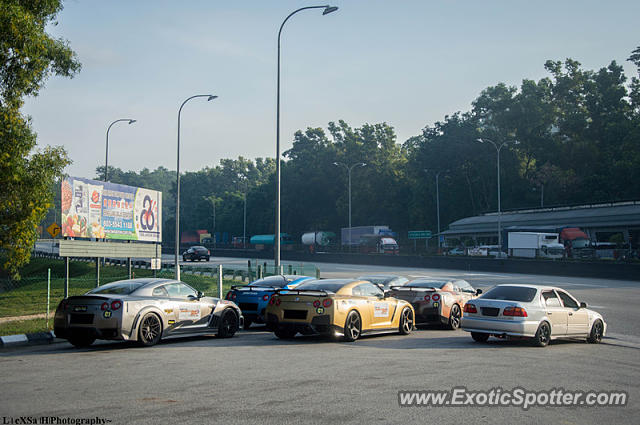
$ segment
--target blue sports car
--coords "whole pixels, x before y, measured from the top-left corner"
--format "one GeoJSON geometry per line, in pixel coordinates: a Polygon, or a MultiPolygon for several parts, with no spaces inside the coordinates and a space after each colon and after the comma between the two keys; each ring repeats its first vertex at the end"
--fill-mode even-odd
{"type": "Polygon", "coordinates": [[[272,294],[274,294],[276,289],[292,289],[306,280],[313,279],[312,277],[296,275],[275,275],[256,280],[247,285],[242,285],[232,286],[230,291],[226,294],[226,299],[232,301],[240,307],[244,320],[244,330],[249,329],[252,323],[264,323],[264,311],[272,294]]]}

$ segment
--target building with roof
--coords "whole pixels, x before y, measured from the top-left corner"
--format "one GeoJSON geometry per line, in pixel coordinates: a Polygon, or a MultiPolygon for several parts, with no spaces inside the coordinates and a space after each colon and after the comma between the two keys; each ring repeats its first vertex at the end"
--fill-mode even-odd
{"type": "MultiPolygon", "coordinates": [[[[500,218],[503,240],[507,231],[557,232],[566,227],[579,227],[595,242],[609,242],[612,236],[619,234],[623,237],[625,243],[631,242],[631,247],[638,248],[640,235],[640,201],[622,202],[574,206],[541,208],[502,212],[500,218]]],[[[451,223],[448,230],[441,232],[448,246],[456,246],[461,240],[470,239],[474,240],[476,245],[496,245],[498,240],[498,213],[494,212],[472,217],[464,218],[451,223]]]]}

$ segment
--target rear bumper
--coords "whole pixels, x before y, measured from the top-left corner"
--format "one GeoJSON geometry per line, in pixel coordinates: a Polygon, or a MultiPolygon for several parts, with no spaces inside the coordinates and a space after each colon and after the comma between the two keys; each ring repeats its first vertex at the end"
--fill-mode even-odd
{"type": "Polygon", "coordinates": [[[497,335],[504,335],[526,337],[534,337],[537,331],[539,325],[539,321],[512,321],[470,317],[468,315],[462,317],[461,328],[465,331],[471,332],[486,333],[497,335]]]}
{"type": "Polygon", "coordinates": [[[102,328],[90,327],[71,326],[67,327],[54,327],[55,337],[63,339],[68,339],[75,335],[88,335],[94,337],[95,339],[112,340],[128,340],[129,338],[121,333],[119,328],[102,328]]]}
{"type": "Polygon", "coordinates": [[[315,334],[332,335],[336,333],[344,333],[344,328],[331,324],[331,315],[326,315],[314,316],[311,322],[289,321],[286,320],[280,321],[276,315],[267,313],[265,322],[267,327],[271,332],[280,329],[292,329],[302,334],[306,335],[315,334]]]}

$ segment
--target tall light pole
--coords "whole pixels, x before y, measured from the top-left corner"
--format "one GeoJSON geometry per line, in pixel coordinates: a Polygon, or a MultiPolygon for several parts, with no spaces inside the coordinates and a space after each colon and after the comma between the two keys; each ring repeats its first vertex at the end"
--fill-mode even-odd
{"type": "MultiPolygon", "coordinates": [[[[437,172],[436,172],[435,176],[436,180],[436,191],[437,213],[437,233],[438,249],[439,251],[441,247],[440,236],[440,214],[439,191],[439,176],[443,171],[441,170],[437,172]]],[[[425,172],[429,172],[431,170],[425,169],[424,170],[425,172]]],[[[446,172],[449,170],[443,170],[446,172]]]]}
{"type": "Polygon", "coordinates": [[[278,34],[277,53],[277,100],[276,123],[276,214],[275,225],[274,246],[275,256],[274,263],[274,268],[277,274],[280,267],[280,205],[281,201],[280,197],[281,187],[280,156],[280,56],[281,34],[284,26],[291,16],[301,11],[309,9],[324,9],[322,14],[326,15],[337,10],[339,8],[326,5],[321,6],[310,6],[297,9],[288,15],[281,24],[278,34]]]}
{"type": "Polygon", "coordinates": [[[192,99],[202,97],[207,97],[207,101],[211,101],[219,96],[207,94],[209,95],[195,95],[188,98],[182,103],[179,109],[178,114],[177,146],[177,167],[176,172],[177,176],[176,183],[176,221],[175,225],[176,229],[175,234],[175,276],[176,280],[180,280],[179,251],[180,237],[179,239],[180,231],[179,226],[180,208],[180,131],[181,113],[182,109],[187,102],[192,99]]]}
{"type": "Polygon", "coordinates": [[[366,166],[367,164],[362,162],[358,163],[355,163],[350,166],[348,166],[345,164],[337,162],[334,162],[333,165],[346,167],[348,174],[348,199],[349,221],[349,251],[351,251],[352,241],[352,230],[351,232],[352,225],[351,216],[352,218],[351,209],[351,173],[352,169],[356,166],[366,166]]]}
{"type": "Polygon", "coordinates": [[[105,163],[105,168],[104,181],[107,182],[108,180],[108,156],[109,136],[109,132],[112,126],[117,123],[120,122],[128,122],[129,125],[134,123],[137,121],[134,119],[118,119],[114,121],[108,126],[108,128],[106,134],[106,142],[105,163]]]}
{"type": "Polygon", "coordinates": [[[497,183],[498,205],[498,242],[499,248],[502,252],[501,218],[501,203],[500,180],[500,152],[503,147],[511,142],[515,145],[519,144],[519,141],[515,140],[504,141],[499,145],[489,139],[485,138],[478,138],[477,141],[481,143],[488,142],[493,145],[496,150],[497,154],[497,183]]]}

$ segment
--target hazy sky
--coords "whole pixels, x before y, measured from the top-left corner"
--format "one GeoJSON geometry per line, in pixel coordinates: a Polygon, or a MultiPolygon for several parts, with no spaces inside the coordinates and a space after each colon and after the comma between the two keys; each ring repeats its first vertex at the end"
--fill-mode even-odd
{"type": "MultiPolygon", "coordinates": [[[[108,124],[119,117],[139,120],[133,126],[120,123],[111,128],[109,164],[129,171],[160,166],[176,169],[177,112],[182,101],[193,94],[210,93],[220,96],[212,102],[194,98],[182,109],[181,170],[196,170],[217,164],[221,158],[275,156],[276,54],[278,28],[288,13],[300,7],[323,3],[287,0],[274,1],[170,1],[70,0],[58,18],[58,25],[49,29],[54,36],[67,39],[84,67],[74,79],[52,77],[38,97],[29,99],[24,109],[31,117],[41,145],[64,145],[74,162],[67,170],[68,174],[93,178],[96,166],[104,164],[105,135],[108,124]]],[[[300,12],[287,22],[282,39],[281,141],[283,151],[291,147],[294,131],[311,127],[327,127],[327,122],[342,119],[354,127],[367,123],[387,122],[395,128],[399,143],[458,110],[466,111],[483,88],[502,82],[516,86],[525,78],[537,80],[547,75],[542,65],[547,60],[577,59],[587,69],[599,69],[614,60],[624,65],[628,78],[636,71],[626,59],[640,43],[640,1],[425,1],[340,0],[333,3],[341,9],[324,17],[319,9],[300,12]]]]}

